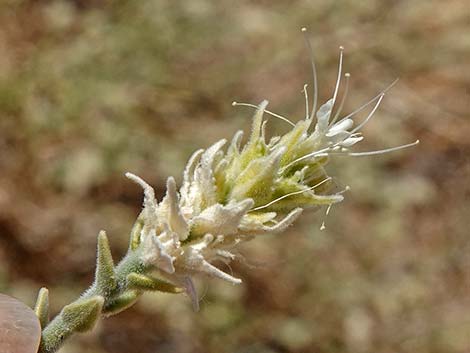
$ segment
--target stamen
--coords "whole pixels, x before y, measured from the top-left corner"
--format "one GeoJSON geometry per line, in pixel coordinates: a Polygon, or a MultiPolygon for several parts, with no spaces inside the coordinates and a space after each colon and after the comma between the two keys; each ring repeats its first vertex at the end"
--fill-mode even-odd
{"type": "Polygon", "coordinates": [[[309,55],[311,62],[313,80],[314,88],[313,86],[314,94],[313,102],[312,106],[312,110],[310,114],[309,119],[313,119],[316,109],[318,97],[318,90],[317,75],[313,52],[313,48],[307,34],[307,28],[303,27],[301,30],[304,34],[304,38],[307,48],[309,52],[309,55]]]}
{"type": "MultiPolygon", "coordinates": [[[[328,216],[333,205],[334,204],[329,204],[325,213],[325,218],[322,222],[320,229],[321,230],[327,229],[326,228],[325,221],[328,216]]],[[[350,190],[350,186],[346,186],[343,190],[337,193],[337,195],[340,195],[350,190]]]]}
{"type": "Polygon", "coordinates": [[[367,124],[367,123],[371,118],[374,114],[375,112],[378,108],[381,102],[385,95],[386,94],[382,93],[376,104],[372,110],[363,122],[361,123],[350,132],[353,133],[354,133],[361,129],[363,126],[367,124]]]}
{"type": "Polygon", "coordinates": [[[305,105],[306,115],[305,119],[308,119],[309,117],[309,106],[308,97],[307,84],[304,84],[303,91],[303,92],[305,96],[305,105]]]}
{"type": "Polygon", "coordinates": [[[346,82],[345,83],[345,87],[343,95],[339,106],[337,111],[332,120],[330,124],[330,127],[333,126],[339,117],[344,106],[347,96],[349,89],[350,73],[345,73],[345,78],[346,82]]]}
{"type": "Polygon", "coordinates": [[[330,150],[331,148],[332,147],[327,147],[320,150],[312,152],[308,154],[298,158],[288,164],[281,169],[281,173],[286,170],[293,165],[302,160],[313,157],[317,155],[321,155],[321,154],[330,150]]]}
{"type": "Polygon", "coordinates": [[[325,218],[322,222],[320,229],[320,230],[324,231],[322,230],[326,229],[325,220],[327,216],[328,216],[333,204],[329,204],[325,213],[325,218]]]}
{"type": "Polygon", "coordinates": [[[341,119],[339,122],[343,121],[349,118],[350,118],[356,114],[361,111],[374,102],[378,99],[389,90],[398,82],[398,77],[397,79],[393,81],[390,85],[383,90],[377,95],[361,106],[355,110],[353,112],[342,118],[341,119]]]}
{"type": "Polygon", "coordinates": [[[412,143],[394,147],[386,149],[379,150],[366,152],[353,152],[347,153],[347,155],[352,156],[365,156],[381,154],[392,152],[403,149],[415,146],[419,144],[420,142],[421,141],[417,140],[416,141],[412,143]]]}
{"type": "MultiPolygon", "coordinates": [[[[295,124],[288,119],[280,115],[265,109],[264,108],[264,112],[281,120],[295,127],[295,124]]],[[[234,101],[233,103],[232,101],[232,106],[245,106],[257,109],[259,109],[259,106],[253,105],[255,104],[245,103],[241,103],[234,101]]]]}
{"type": "Polygon", "coordinates": [[[314,189],[331,180],[333,178],[329,177],[311,187],[307,189],[294,192],[284,195],[262,206],[257,207],[251,210],[250,211],[250,212],[255,211],[266,208],[283,199],[294,195],[301,194],[305,192],[310,191],[314,189]]]}
{"type": "Polygon", "coordinates": [[[342,73],[342,67],[343,57],[344,47],[340,46],[339,49],[340,49],[340,53],[338,69],[338,74],[334,92],[333,97],[333,107],[336,100],[338,93],[339,90],[342,73]]]}

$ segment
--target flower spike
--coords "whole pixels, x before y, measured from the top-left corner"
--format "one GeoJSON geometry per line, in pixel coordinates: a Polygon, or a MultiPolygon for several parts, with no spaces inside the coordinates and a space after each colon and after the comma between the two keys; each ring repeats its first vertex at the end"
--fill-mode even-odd
{"type": "MultiPolygon", "coordinates": [[[[228,148],[224,147],[228,140],[222,139],[205,149],[198,150],[191,156],[183,173],[182,184],[178,190],[174,177],[167,178],[165,197],[158,204],[153,187],[138,176],[127,172],[125,176],[143,188],[143,208],[133,226],[126,256],[115,267],[105,231],[100,232],[98,239],[95,283],[75,301],[67,306],[48,324],[48,293],[45,288],[40,290],[35,310],[44,329],[39,353],[54,353],[69,335],[91,329],[101,315],[107,316],[115,314],[133,305],[144,291],[159,291],[173,293],[185,293],[190,299],[195,311],[199,310],[199,297],[192,278],[198,275],[207,275],[235,285],[243,281],[231,272],[230,262],[239,260],[246,264],[239,246],[259,236],[286,231],[305,210],[326,207],[325,219],[335,204],[343,200],[348,187],[338,192],[333,190],[335,184],[327,172],[327,165],[330,159],[338,155],[356,157],[383,154],[414,146],[420,141],[377,151],[355,152],[354,147],[365,138],[360,131],[372,118],[395,81],[370,100],[345,116],[340,117],[349,91],[350,73],[344,73],[345,82],[342,88],[344,49],[340,47],[337,77],[332,97],[318,107],[318,90],[317,73],[312,46],[304,28],[302,28],[310,59],[313,84],[313,96],[310,109],[308,86],[304,84],[305,117],[297,122],[266,109],[269,101],[264,100],[258,105],[233,102],[233,106],[245,106],[256,109],[253,118],[251,132],[246,143],[242,144],[243,132],[239,130],[233,137],[228,148]],[[267,114],[290,124],[290,130],[280,136],[266,137],[267,114]],[[354,116],[372,105],[371,110],[361,122],[355,123],[354,116]],[[228,268],[220,268],[217,264],[223,264],[228,268]]],[[[323,220],[320,230],[326,228],[323,220]]]]}

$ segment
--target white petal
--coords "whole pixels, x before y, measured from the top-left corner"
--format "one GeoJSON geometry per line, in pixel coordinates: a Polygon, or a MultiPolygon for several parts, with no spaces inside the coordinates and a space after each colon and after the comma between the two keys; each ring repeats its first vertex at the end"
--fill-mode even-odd
{"type": "Polygon", "coordinates": [[[215,237],[211,234],[207,234],[203,237],[202,241],[190,245],[190,247],[192,251],[194,250],[199,252],[200,251],[207,248],[209,244],[213,242],[214,238],[215,237]]]}
{"type": "Polygon", "coordinates": [[[213,171],[213,164],[218,152],[227,141],[224,139],[219,141],[207,149],[202,155],[200,164],[195,173],[195,182],[191,191],[191,192],[196,194],[194,199],[199,201],[200,205],[192,205],[195,207],[195,211],[199,212],[200,210],[217,203],[217,193],[213,171]]]}
{"type": "Polygon", "coordinates": [[[189,159],[184,171],[183,178],[184,182],[188,182],[189,183],[193,181],[194,177],[194,172],[199,162],[204,151],[203,149],[199,149],[191,155],[190,159],[189,159]]]}
{"type": "Polygon", "coordinates": [[[351,135],[352,134],[346,131],[341,131],[331,136],[330,137],[328,133],[326,136],[328,137],[328,142],[334,144],[336,144],[350,138],[351,135]]]}
{"type": "Polygon", "coordinates": [[[350,137],[344,140],[340,145],[347,148],[348,147],[354,146],[353,145],[362,140],[363,140],[363,137],[361,136],[359,137],[350,137]]]}
{"type": "Polygon", "coordinates": [[[199,215],[194,218],[191,224],[191,230],[194,234],[199,235],[209,233],[217,235],[222,234],[227,235],[237,233],[242,217],[246,214],[247,211],[253,207],[254,203],[252,199],[246,199],[242,201],[229,204],[225,206],[220,204],[216,204],[206,209],[199,215]]]}
{"type": "Polygon", "coordinates": [[[201,166],[204,167],[212,168],[213,167],[213,163],[216,155],[219,150],[225,145],[226,141],[227,140],[223,139],[217,142],[211,146],[202,154],[201,159],[201,166]]]}
{"type": "Polygon", "coordinates": [[[173,263],[175,259],[167,253],[168,244],[164,245],[156,235],[153,229],[144,239],[142,259],[144,263],[152,265],[159,269],[171,274],[175,272],[175,268],[173,263]]]}
{"type": "Polygon", "coordinates": [[[189,190],[192,183],[194,179],[194,173],[197,166],[200,160],[201,156],[204,151],[205,150],[201,149],[193,153],[188,162],[185,168],[183,176],[183,182],[182,186],[180,190],[181,200],[182,206],[186,206],[190,204],[189,195],[189,190]]]}
{"type": "Polygon", "coordinates": [[[353,125],[353,120],[351,119],[346,119],[344,120],[339,122],[333,125],[329,130],[327,134],[328,135],[332,136],[336,133],[340,132],[341,131],[346,131],[350,129],[353,125]]]}
{"type": "Polygon", "coordinates": [[[181,210],[178,203],[178,196],[176,190],[176,184],[174,179],[171,176],[167,181],[167,194],[163,202],[167,202],[168,211],[167,218],[167,222],[171,230],[176,233],[181,241],[185,240],[189,234],[189,227],[182,215],[181,210]]]}
{"type": "Polygon", "coordinates": [[[319,108],[316,114],[317,120],[317,127],[318,131],[323,132],[327,131],[329,120],[333,106],[334,102],[333,99],[330,99],[319,108]]]}
{"type": "Polygon", "coordinates": [[[143,205],[145,210],[144,215],[146,219],[146,222],[151,223],[156,223],[156,217],[157,202],[155,197],[155,193],[153,188],[141,178],[134,174],[127,172],[125,176],[139,185],[143,188],[144,192],[144,200],[143,205]]]}
{"type": "Polygon", "coordinates": [[[199,270],[206,273],[210,275],[221,279],[229,282],[233,284],[238,284],[242,283],[242,280],[238,278],[232,276],[226,273],[204,260],[201,264],[199,268],[199,270]]]}

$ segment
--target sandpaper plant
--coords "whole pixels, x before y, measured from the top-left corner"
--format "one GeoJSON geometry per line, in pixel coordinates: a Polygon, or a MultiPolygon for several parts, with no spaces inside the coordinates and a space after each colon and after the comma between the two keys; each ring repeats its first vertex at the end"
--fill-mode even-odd
{"type": "Polygon", "coordinates": [[[54,353],[66,338],[76,332],[84,332],[92,328],[100,316],[110,316],[128,308],[146,291],[184,293],[191,298],[194,309],[198,311],[198,298],[193,282],[194,275],[204,274],[238,285],[242,280],[216,266],[220,263],[229,263],[241,257],[239,244],[265,234],[282,232],[294,222],[305,209],[316,209],[322,206],[328,207],[343,200],[343,190],[335,190],[335,185],[325,169],[330,158],[338,154],[357,156],[384,153],[411,146],[415,143],[373,152],[355,152],[351,149],[363,139],[361,129],[372,117],[384,97],[384,91],[348,115],[340,116],[348,88],[349,74],[345,74],[346,83],[341,101],[337,104],[338,93],[341,85],[343,56],[341,47],[338,77],[332,97],[317,109],[317,81],[315,64],[312,58],[314,94],[311,108],[305,86],[306,113],[304,118],[295,123],[266,109],[268,102],[264,101],[257,106],[241,103],[233,104],[256,107],[249,138],[242,144],[243,131],[237,132],[229,144],[223,139],[204,150],[198,150],[191,156],[183,174],[182,184],[179,190],[173,177],[167,179],[165,196],[159,203],[150,184],[133,174],[126,173],[127,177],[141,186],[144,192],[143,208],[131,231],[128,252],[118,265],[114,264],[105,232],[101,231],[98,236],[97,264],[94,283],[74,302],[66,306],[52,321],[48,322],[48,291],[41,289],[35,309],[43,328],[40,353],[54,353]],[[267,139],[265,128],[268,120],[264,116],[274,116],[292,126],[286,134],[267,139]],[[368,115],[358,124],[351,119],[368,107],[372,107],[368,115]]]}

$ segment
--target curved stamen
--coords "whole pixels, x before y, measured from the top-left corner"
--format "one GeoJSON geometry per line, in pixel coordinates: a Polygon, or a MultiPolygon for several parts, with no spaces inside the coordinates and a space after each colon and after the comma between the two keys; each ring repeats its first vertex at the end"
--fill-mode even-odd
{"type": "MultiPolygon", "coordinates": [[[[322,222],[321,227],[320,225],[320,230],[322,230],[326,229],[325,221],[329,214],[332,208],[333,204],[329,204],[325,213],[325,218],[322,222]]],[[[350,190],[350,186],[346,186],[345,188],[336,194],[336,195],[340,195],[345,193],[346,192],[350,190]]]]}
{"type": "Polygon", "coordinates": [[[314,94],[312,108],[309,118],[309,119],[313,119],[316,109],[318,97],[318,88],[317,75],[313,52],[313,48],[309,39],[307,35],[307,28],[303,27],[301,30],[304,34],[304,39],[308,50],[311,63],[312,72],[313,80],[314,87],[313,88],[314,94]]]}
{"type": "MultiPolygon", "coordinates": [[[[415,146],[419,144],[420,142],[421,141],[417,140],[415,142],[399,146],[389,148],[380,150],[364,152],[351,152],[347,153],[347,155],[352,156],[365,156],[382,154],[392,152],[403,149],[415,146]]],[[[342,154],[344,153],[339,153],[342,154]]]]}
{"type": "Polygon", "coordinates": [[[325,218],[322,222],[321,227],[320,225],[320,229],[322,232],[325,228],[326,229],[325,221],[328,216],[333,204],[329,204],[325,213],[325,218]]]}
{"type": "MultiPolygon", "coordinates": [[[[265,109],[264,108],[264,112],[281,120],[285,122],[286,122],[292,126],[295,126],[295,124],[288,119],[280,115],[265,109]]],[[[232,102],[232,106],[245,106],[257,109],[259,109],[259,106],[253,104],[247,103],[243,103],[235,102],[236,101],[232,102]]]]}
{"type": "Polygon", "coordinates": [[[338,74],[335,86],[335,88],[333,96],[333,107],[336,100],[338,93],[339,90],[342,73],[342,69],[343,57],[344,47],[341,46],[339,47],[340,53],[338,68],[338,74]]]}
{"type": "Polygon", "coordinates": [[[345,73],[345,78],[346,82],[345,83],[345,87],[344,91],[340,104],[336,113],[330,123],[330,127],[333,126],[339,117],[344,106],[347,96],[349,89],[350,73],[345,73]]]}
{"type": "Polygon", "coordinates": [[[378,99],[389,90],[398,82],[398,78],[395,80],[388,86],[377,95],[346,116],[342,118],[341,119],[338,123],[350,118],[367,107],[378,99]]]}
{"type": "Polygon", "coordinates": [[[333,147],[331,146],[312,152],[308,154],[298,158],[293,161],[289,163],[280,170],[281,174],[283,172],[293,165],[303,160],[309,158],[317,156],[315,155],[320,155],[328,151],[333,147]]]}
{"type": "Polygon", "coordinates": [[[371,119],[375,112],[378,108],[382,100],[385,95],[386,94],[382,93],[376,104],[372,110],[363,122],[362,122],[352,130],[351,129],[351,133],[354,133],[361,129],[363,126],[367,124],[370,119],[371,119]]]}

